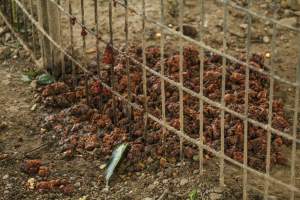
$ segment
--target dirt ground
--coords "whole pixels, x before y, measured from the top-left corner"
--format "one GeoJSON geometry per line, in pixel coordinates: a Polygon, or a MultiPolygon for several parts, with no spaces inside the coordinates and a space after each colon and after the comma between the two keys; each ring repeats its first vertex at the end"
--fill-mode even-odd
{"type": "MultiPolygon", "coordinates": [[[[207,164],[204,176],[199,176],[199,172],[196,164],[187,162],[182,168],[175,165],[171,165],[165,169],[160,170],[156,167],[152,170],[148,170],[144,172],[130,173],[121,172],[112,180],[110,191],[107,191],[104,181],[103,172],[100,168],[103,163],[103,157],[98,160],[93,159],[93,154],[86,156],[79,156],[71,161],[67,161],[59,157],[59,147],[54,138],[43,138],[43,131],[40,127],[44,117],[47,115],[47,110],[40,105],[35,103],[38,98],[33,84],[29,85],[21,80],[24,64],[29,68],[32,64],[26,61],[26,53],[20,49],[10,49],[11,56],[1,60],[0,73],[2,79],[0,83],[1,120],[0,139],[0,154],[1,158],[0,163],[0,193],[3,194],[0,198],[4,200],[13,199],[78,199],[82,198],[93,199],[157,199],[162,196],[166,199],[187,199],[189,194],[193,189],[197,189],[204,199],[241,199],[240,182],[238,177],[230,181],[232,186],[225,189],[219,188],[217,182],[219,177],[210,175],[216,170],[217,166],[212,163],[207,164]],[[24,174],[20,170],[21,163],[27,159],[40,159],[50,168],[51,172],[49,179],[62,178],[67,180],[74,184],[75,189],[71,196],[65,195],[59,192],[39,192],[28,189],[26,185],[28,181],[32,176],[24,174]],[[35,109],[34,105],[39,105],[35,109]]],[[[254,198],[259,198],[259,194],[254,193],[250,195],[254,198]]],[[[40,177],[34,176],[38,180],[44,180],[40,177]]],[[[155,161],[159,167],[159,161],[155,161]]]]}
{"type": "MultiPolygon", "coordinates": [[[[94,199],[155,199],[164,194],[167,199],[186,199],[190,191],[195,188],[202,188],[205,198],[223,196],[232,199],[240,199],[241,192],[236,189],[233,194],[231,189],[221,190],[215,183],[217,177],[212,177],[207,175],[199,178],[197,168],[188,163],[183,169],[177,166],[172,166],[159,172],[151,171],[140,172],[135,174],[119,174],[113,181],[110,192],[106,191],[103,179],[103,171],[100,169],[101,161],[78,157],[71,161],[66,161],[57,157],[57,146],[49,144],[41,147],[44,143],[41,136],[40,123],[45,115],[45,110],[39,106],[36,110],[31,109],[35,102],[35,93],[33,87],[21,81],[22,68],[27,60],[9,58],[1,61],[0,74],[2,78],[0,83],[1,119],[1,124],[0,147],[1,152],[0,169],[0,193],[3,194],[0,198],[4,200],[13,199],[77,199],[81,198],[94,199]],[[70,197],[57,193],[44,193],[36,192],[26,189],[26,182],[31,177],[20,172],[20,167],[22,160],[31,158],[40,159],[50,167],[51,171],[51,178],[65,178],[75,185],[75,191],[70,197]]],[[[210,174],[210,171],[216,166],[211,166],[205,174],[210,174]]]]}
{"type": "MultiPolygon", "coordinates": [[[[57,139],[50,134],[45,134],[41,124],[49,114],[49,110],[39,103],[39,96],[35,85],[24,83],[21,78],[24,68],[29,68],[33,65],[27,61],[26,53],[21,49],[13,47],[1,46],[0,48],[9,51],[8,56],[1,58],[0,71],[0,191],[2,200],[15,199],[120,199],[146,200],[163,199],[188,199],[189,193],[196,188],[201,199],[242,199],[241,170],[233,168],[228,164],[226,168],[226,188],[220,188],[218,184],[218,166],[217,162],[212,161],[205,164],[205,172],[203,176],[199,175],[197,162],[186,162],[183,167],[172,163],[165,169],[159,169],[159,160],[153,161],[153,167],[142,172],[128,173],[120,169],[116,176],[114,177],[109,191],[105,188],[104,173],[101,166],[105,163],[106,158],[98,157],[97,152],[77,156],[71,160],[66,160],[60,156],[61,152],[57,139]],[[41,159],[45,165],[49,167],[51,172],[48,179],[66,179],[75,187],[71,195],[66,195],[60,192],[41,192],[28,189],[25,184],[32,176],[22,173],[20,169],[21,162],[26,159],[41,159]]],[[[296,34],[279,29],[278,50],[275,65],[276,73],[291,80],[295,80],[295,71],[298,60],[298,54],[299,40],[296,34]]],[[[213,1],[207,1],[206,8],[208,13],[204,38],[205,42],[214,47],[221,49],[223,34],[221,30],[223,13],[221,6],[213,1]]],[[[229,52],[233,55],[239,55],[245,51],[245,15],[236,12],[231,10],[229,23],[229,52]]],[[[259,52],[263,54],[271,52],[270,43],[264,41],[264,37],[272,38],[272,25],[262,21],[254,20],[252,52],[259,52]]],[[[124,24],[124,10],[118,6],[114,11],[114,22],[115,44],[121,47],[124,43],[124,24]]],[[[291,113],[290,118],[292,117],[294,88],[277,83],[279,88],[274,95],[283,99],[287,111],[291,113]]],[[[130,12],[129,22],[131,43],[140,43],[141,18],[130,12]]],[[[187,0],[185,23],[196,27],[199,20],[198,11],[193,0],[187,0]]],[[[100,1],[104,9],[100,11],[100,31],[104,39],[109,40],[108,34],[107,1],[100,1]]],[[[285,166],[279,166],[272,169],[273,176],[289,183],[290,168],[289,164],[285,166]]],[[[147,24],[147,37],[148,45],[159,45],[159,39],[155,36],[159,29],[151,24],[147,24]]],[[[155,0],[147,5],[147,14],[154,19],[159,20],[159,1],[155,0]]],[[[171,24],[175,29],[177,25],[177,17],[172,17],[173,10],[172,5],[166,4],[166,25],[171,24]]],[[[275,199],[288,199],[288,193],[285,189],[274,185],[271,190],[275,199]]],[[[254,1],[254,9],[267,15],[271,15],[270,6],[263,1],[254,1]]],[[[86,6],[86,15],[88,26],[94,27],[93,18],[93,5],[90,1],[86,6]]],[[[278,18],[283,19],[290,18],[294,16],[292,11],[288,9],[281,9],[278,18]]],[[[250,182],[263,191],[263,181],[250,175],[250,182]]],[[[167,47],[172,48],[176,42],[176,37],[167,34],[167,47]]],[[[79,52],[81,47],[80,28],[76,27],[76,45],[79,52]]],[[[298,158],[296,166],[296,181],[299,189],[300,183],[300,164],[298,158]]],[[[256,191],[249,188],[250,199],[262,199],[261,195],[256,191]]],[[[74,12],[80,19],[80,12],[79,1],[74,1],[74,12]]],[[[94,49],[94,39],[88,35],[88,51],[94,49]]],[[[133,0],[128,3],[137,8],[141,7],[140,1],[133,0]]],[[[37,181],[44,180],[40,177],[33,176],[37,181]]],[[[290,147],[286,147],[286,152],[290,155],[290,147]]],[[[296,158],[300,157],[300,153],[298,149],[296,158]]],[[[67,20],[63,18],[63,22],[67,25],[67,20]]],[[[10,40],[11,44],[15,44],[14,40],[10,40]]],[[[63,34],[68,35],[67,29],[63,34]]],[[[101,49],[106,45],[102,44],[101,49]]],[[[289,161],[291,156],[287,156],[289,161]]]]}

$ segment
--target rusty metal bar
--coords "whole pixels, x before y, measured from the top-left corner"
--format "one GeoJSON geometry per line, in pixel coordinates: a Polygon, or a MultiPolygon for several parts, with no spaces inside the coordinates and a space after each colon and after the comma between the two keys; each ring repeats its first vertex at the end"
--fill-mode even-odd
{"type": "MultiPolygon", "coordinates": [[[[99,37],[99,25],[98,4],[98,0],[94,0],[94,8],[95,26],[96,26],[95,29],[96,35],[95,33],[96,47],[96,60],[97,72],[100,80],[102,79],[101,72],[100,55],[100,49],[99,44],[100,46],[99,37]]],[[[102,100],[102,95],[100,92],[99,97],[99,109],[101,108],[103,103],[102,100]]],[[[101,86],[101,85],[102,84],[98,85],[101,86]]]]}
{"type": "MultiPolygon", "coordinates": [[[[297,136],[298,116],[299,112],[300,87],[299,85],[297,88],[296,86],[294,106],[293,127],[293,137],[294,139],[292,143],[292,147],[291,164],[291,185],[294,186],[295,186],[296,182],[296,161],[297,157],[296,156],[297,146],[296,142],[297,136]]],[[[298,55],[299,54],[297,70],[296,75],[298,84],[300,85],[300,48],[299,49],[298,55]]],[[[293,200],[295,199],[295,192],[291,190],[291,194],[290,199],[293,200]]],[[[299,42],[300,40],[300,33],[298,33],[298,40],[299,42]]],[[[298,42],[299,43],[299,47],[300,45],[300,43],[298,42]]]]}
{"type": "MultiPolygon", "coordinates": [[[[200,175],[203,175],[203,161],[204,163],[203,149],[202,147],[204,143],[204,122],[203,124],[204,118],[204,104],[202,99],[199,99],[200,112],[199,115],[200,122],[199,127],[199,141],[201,145],[200,144],[199,151],[199,165],[200,175]]],[[[204,33],[205,15],[204,0],[199,0],[200,14],[199,35],[201,43],[202,42],[204,37],[203,38],[204,33]]],[[[200,88],[199,95],[202,96],[203,96],[203,89],[204,89],[203,85],[204,81],[203,82],[204,70],[204,50],[201,46],[200,48],[200,75],[199,73],[200,79],[200,88]]]]}
{"type": "MultiPolygon", "coordinates": [[[[180,86],[179,91],[180,117],[180,131],[183,132],[184,130],[184,117],[183,98],[183,88],[182,90],[183,84],[183,66],[184,62],[183,51],[183,40],[180,36],[179,41],[179,54],[180,58],[179,63],[179,83],[181,87],[180,86]]],[[[179,7],[180,7],[179,16],[179,23],[180,31],[183,35],[183,27],[184,9],[184,5],[183,0],[180,0],[179,7]]],[[[184,159],[183,152],[183,142],[184,142],[182,137],[180,137],[180,155],[181,165],[183,162],[183,157],[184,159]]]]}
{"type": "MultiPolygon", "coordinates": [[[[271,70],[270,82],[269,97],[268,119],[268,125],[271,126],[272,124],[273,109],[274,89],[274,79],[272,75],[274,75],[274,67],[272,67],[271,70]]],[[[266,165],[266,172],[265,176],[269,178],[270,174],[271,154],[271,144],[272,132],[271,130],[267,130],[267,146],[266,165]]],[[[276,45],[277,29],[277,25],[275,24],[273,24],[273,32],[271,42],[271,50],[272,54],[271,61],[271,66],[275,65],[274,64],[274,61],[276,45]]],[[[264,199],[267,200],[268,198],[269,189],[270,183],[268,178],[267,179],[266,177],[265,182],[264,199]]]]}
{"type": "MultiPolygon", "coordinates": [[[[160,72],[161,76],[165,76],[165,65],[164,61],[165,47],[165,36],[164,31],[161,27],[160,32],[161,35],[160,40],[160,72]]],[[[161,89],[161,100],[162,106],[161,104],[162,114],[161,112],[162,116],[163,123],[167,123],[166,120],[166,102],[165,85],[165,81],[161,78],[160,77],[161,89]]],[[[164,0],[160,0],[160,21],[163,25],[165,22],[165,13],[164,0]]],[[[162,139],[161,141],[165,152],[166,145],[165,147],[166,143],[165,141],[166,139],[166,131],[167,131],[165,127],[162,127],[162,139]]]]}
{"type": "MultiPolygon", "coordinates": [[[[86,51],[86,36],[87,34],[85,26],[85,15],[84,4],[84,0],[81,0],[80,4],[81,6],[81,14],[82,28],[81,33],[82,39],[83,57],[83,63],[86,69],[87,64],[86,51]]],[[[88,73],[84,72],[84,76],[85,92],[87,104],[91,103],[90,102],[89,95],[88,76],[88,73]]]]}
{"type": "MultiPolygon", "coordinates": [[[[144,104],[144,111],[145,109],[144,116],[144,137],[145,137],[147,133],[148,121],[148,105],[147,86],[147,72],[145,68],[142,68],[143,73],[142,77],[143,81],[143,86],[144,104]]],[[[143,65],[147,65],[146,54],[146,37],[146,24],[145,20],[146,12],[145,5],[146,7],[145,0],[142,0],[142,10],[143,14],[142,21],[142,59],[143,65]]]]}
{"type": "MultiPolygon", "coordinates": [[[[110,37],[109,48],[111,48],[112,54],[112,63],[110,65],[110,69],[109,73],[110,79],[110,85],[113,89],[114,91],[115,87],[115,79],[114,72],[115,58],[113,36],[113,24],[112,20],[113,15],[112,4],[114,2],[110,1],[109,4],[109,33],[110,37]]],[[[113,123],[116,123],[116,104],[114,96],[112,96],[112,100],[113,114],[113,123]]]]}
{"type": "MultiPolygon", "coordinates": [[[[250,61],[251,51],[251,37],[252,21],[252,17],[251,15],[247,13],[247,28],[246,49],[246,62],[248,65],[250,61]]],[[[248,166],[248,121],[243,119],[244,127],[243,156],[243,164],[244,166],[248,166]]],[[[245,87],[245,91],[244,114],[246,118],[248,118],[249,100],[249,87],[250,71],[248,66],[246,66],[245,87]]],[[[247,200],[248,198],[247,192],[248,186],[248,172],[244,167],[243,169],[243,200],[247,200]]],[[[247,8],[250,9],[252,5],[252,0],[247,0],[247,8]]]]}
{"type": "MultiPolygon", "coordinates": [[[[33,53],[36,55],[37,54],[36,45],[36,39],[35,28],[33,24],[31,24],[32,38],[33,53]]],[[[29,3],[30,8],[30,12],[31,16],[34,16],[34,9],[33,0],[30,0],[29,3]]]]}
{"type": "MultiPolygon", "coordinates": [[[[69,24],[70,40],[70,49],[71,47],[70,51],[72,56],[74,55],[74,32],[73,27],[75,23],[76,19],[74,16],[71,19],[70,17],[69,24]]],[[[72,61],[71,60],[70,65],[71,63],[72,73],[73,87],[74,89],[77,84],[76,75],[77,72],[76,67],[72,61]]],[[[71,0],[68,0],[68,13],[72,16],[73,13],[71,0]]]]}
{"type": "MultiPolygon", "coordinates": [[[[224,14],[223,19],[223,35],[224,33],[223,40],[223,53],[226,54],[227,50],[227,43],[228,23],[228,1],[226,0],[224,0],[223,7],[224,14]]],[[[225,107],[225,102],[226,78],[227,62],[225,57],[222,57],[222,77],[221,96],[221,106],[224,107],[225,107]]],[[[225,142],[225,111],[223,110],[221,110],[221,154],[225,155],[224,154],[225,148],[224,144],[225,142]]],[[[225,185],[224,180],[224,160],[222,157],[220,160],[220,185],[223,186],[225,185]]]]}
{"type": "MultiPolygon", "coordinates": [[[[129,55],[128,54],[129,50],[129,46],[128,42],[129,38],[128,33],[128,0],[124,0],[125,6],[125,54],[129,55]]],[[[127,87],[128,99],[130,103],[132,101],[131,86],[130,69],[129,63],[129,59],[130,58],[126,57],[126,66],[127,82],[127,87]]],[[[132,113],[131,106],[128,105],[127,112],[129,122],[131,123],[132,119],[132,113]]]]}
{"type": "MultiPolygon", "coordinates": [[[[60,55],[61,63],[60,62],[61,66],[61,77],[63,81],[65,78],[66,69],[65,64],[64,55],[61,51],[60,55]]],[[[61,24],[62,22],[61,23],[62,16],[60,12],[59,13],[59,24],[60,28],[59,26],[60,36],[60,45],[63,46],[63,33],[61,24]]],[[[58,4],[61,5],[61,1],[59,0],[58,0],[58,4]]]]}

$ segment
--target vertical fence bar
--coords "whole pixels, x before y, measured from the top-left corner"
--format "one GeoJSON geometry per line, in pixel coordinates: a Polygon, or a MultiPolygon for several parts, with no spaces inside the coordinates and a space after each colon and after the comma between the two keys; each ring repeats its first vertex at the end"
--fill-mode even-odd
{"type": "MultiPolygon", "coordinates": [[[[124,0],[125,6],[125,52],[127,56],[128,54],[128,20],[128,1],[126,0],[124,0]]],[[[131,86],[130,69],[129,63],[129,59],[126,55],[126,71],[128,82],[127,89],[128,97],[128,101],[131,102],[132,102],[131,86]]],[[[132,112],[130,104],[128,104],[127,112],[129,122],[131,123],[132,112]]]]}
{"type": "MultiPolygon", "coordinates": [[[[34,55],[36,55],[37,52],[36,47],[36,39],[35,30],[35,26],[31,23],[32,39],[32,43],[34,55]]],[[[34,16],[34,9],[33,0],[30,0],[29,5],[30,3],[29,7],[30,5],[30,13],[32,16],[33,18],[34,16]]]]}
{"type": "MultiPolygon", "coordinates": [[[[160,31],[161,35],[160,42],[160,55],[161,53],[160,60],[160,72],[163,77],[165,74],[164,54],[165,49],[165,36],[163,28],[161,28],[160,31]]],[[[160,79],[161,85],[162,104],[162,119],[165,126],[166,123],[166,103],[165,86],[165,82],[163,78],[160,79]]],[[[160,0],[160,12],[161,10],[160,17],[160,21],[163,25],[165,21],[164,4],[164,0],[160,0]]],[[[165,153],[165,147],[166,133],[166,129],[163,125],[162,129],[163,133],[162,134],[162,143],[164,151],[165,153]]]]}
{"type": "MultiPolygon", "coordinates": [[[[27,23],[27,19],[26,14],[25,14],[22,12],[23,23],[22,24],[24,32],[24,36],[25,40],[28,40],[28,32],[27,23]]],[[[26,1],[24,0],[22,2],[25,8],[27,9],[26,6],[26,1]]]]}
{"type": "Polygon", "coordinates": [[[9,14],[11,22],[11,24],[14,28],[14,8],[15,2],[11,0],[8,0],[8,7],[7,5],[8,8],[7,13],[9,14]]]}
{"type": "MultiPolygon", "coordinates": [[[[204,117],[204,104],[202,99],[199,100],[200,110],[200,114],[199,112],[200,118],[199,134],[200,138],[199,157],[199,165],[200,175],[203,175],[203,146],[202,146],[204,143],[204,134],[203,129],[204,129],[203,125],[204,117]]],[[[205,17],[204,0],[199,0],[200,14],[200,25],[199,29],[200,35],[200,41],[203,42],[204,28],[205,21],[205,17]]],[[[200,92],[200,96],[203,96],[203,84],[204,64],[204,49],[200,47],[200,92]]]]}
{"type": "MultiPolygon", "coordinates": [[[[61,77],[63,81],[65,77],[65,66],[64,53],[62,52],[60,52],[61,66],[61,77]]],[[[61,12],[59,12],[59,17],[58,15],[59,24],[58,22],[59,26],[60,36],[60,40],[59,42],[62,47],[63,45],[63,40],[64,42],[63,36],[63,32],[61,24],[62,24],[61,21],[62,17],[61,16],[61,12]]],[[[58,5],[61,5],[61,1],[59,0],[58,1],[58,5]]]]}
{"type": "MultiPolygon", "coordinates": [[[[70,47],[72,49],[70,49],[72,57],[74,54],[74,32],[73,27],[75,23],[76,19],[77,18],[70,18],[69,21],[70,40],[70,47]]],[[[71,61],[70,64],[71,64],[72,74],[72,78],[73,86],[75,89],[76,83],[76,68],[75,64],[71,61]]],[[[73,15],[72,6],[71,0],[68,0],[68,7],[69,11],[68,9],[70,15],[72,16],[73,15]]]]}
{"type": "MultiPolygon", "coordinates": [[[[96,42],[96,62],[98,77],[101,82],[101,73],[100,56],[99,39],[99,27],[98,10],[98,0],[94,0],[94,10],[95,24],[96,28],[95,26],[96,36],[95,34],[96,42]]],[[[101,108],[103,103],[102,102],[102,96],[100,92],[99,97],[99,109],[101,108]]],[[[100,82],[99,85],[100,86],[101,86],[100,82]]]]}
{"type": "MultiPolygon", "coordinates": [[[[87,35],[85,24],[85,15],[84,0],[81,0],[81,15],[82,27],[83,25],[81,34],[82,36],[82,42],[83,54],[84,58],[83,59],[83,64],[85,68],[87,66],[86,55],[86,33],[87,35]]],[[[85,71],[84,73],[85,85],[86,98],[87,102],[88,105],[90,102],[89,96],[88,79],[88,75],[85,71]]]]}
{"type": "Polygon", "coordinates": [[[20,24],[21,26],[19,12],[19,8],[14,2],[13,6],[14,5],[13,9],[14,11],[13,10],[14,16],[14,20],[16,20],[16,28],[17,32],[20,32],[21,29],[20,24]]]}
{"type": "MultiPolygon", "coordinates": [[[[268,117],[268,127],[272,127],[273,104],[274,94],[274,66],[273,68],[274,61],[276,44],[277,30],[277,26],[274,22],[273,25],[273,30],[271,42],[271,56],[272,54],[270,68],[271,71],[270,76],[269,100],[268,117]]],[[[270,183],[269,180],[270,175],[271,155],[271,143],[272,133],[270,129],[268,130],[267,131],[267,138],[266,167],[266,172],[265,176],[266,176],[265,180],[264,195],[264,199],[267,200],[269,195],[268,196],[270,183]]]]}
{"type": "MultiPolygon", "coordinates": [[[[181,133],[184,133],[184,119],[183,96],[183,65],[184,61],[183,52],[183,39],[184,38],[180,37],[179,42],[179,52],[180,56],[179,69],[179,78],[180,86],[179,90],[180,106],[180,129],[181,133]]],[[[179,19],[180,33],[183,34],[183,27],[184,9],[184,5],[183,0],[180,0],[180,5],[179,3],[180,8],[179,15],[179,19]]],[[[184,138],[180,137],[180,153],[181,167],[183,163],[183,157],[184,159],[183,152],[183,139],[184,138]]]]}
{"type": "MultiPolygon", "coordinates": [[[[109,28],[110,40],[109,44],[112,52],[112,62],[110,66],[110,70],[109,74],[110,80],[110,85],[114,91],[115,87],[114,66],[114,48],[113,35],[112,12],[112,1],[113,0],[109,1],[109,28]]],[[[113,123],[116,123],[116,108],[115,106],[116,104],[114,96],[112,96],[112,100],[113,114],[113,123]]]]}
{"type": "MultiPolygon", "coordinates": [[[[143,82],[143,86],[144,104],[144,108],[145,112],[144,113],[144,137],[145,137],[147,133],[148,121],[148,106],[147,87],[147,72],[145,67],[143,67],[143,76],[142,74],[143,82]]],[[[146,33],[146,26],[145,22],[146,12],[145,5],[146,7],[145,0],[142,0],[142,11],[143,15],[142,22],[142,55],[143,65],[145,66],[147,65],[146,56],[146,43],[145,39],[146,33]]]]}
{"type": "MultiPolygon", "coordinates": [[[[248,166],[248,123],[247,118],[248,118],[249,98],[249,86],[250,72],[248,64],[249,64],[251,53],[251,37],[252,21],[252,17],[247,11],[247,28],[246,49],[246,61],[247,65],[245,71],[246,69],[245,86],[245,92],[244,113],[245,117],[244,124],[244,129],[243,158],[243,200],[247,200],[247,192],[248,176],[248,172],[246,168],[244,168],[248,166]]],[[[251,9],[252,4],[252,0],[247,0],[247,9],[251,9]]]]}
{"type": "MultiPolygon", "coordinates": [[[[222,156],[220,159],[220,185],[223,186],[224,186],[224,155],[225,129],[225,112],[223,108],[221,111],[221,152],[222,156]]],[[[226,53],[227,51],[227,37],[228,29],[227,25],[228,17],[228,0],[224,0],[223,4],[224,8],[224,12],[223,29],[224,34],[223,41],[223,52],[226,53]]],[[[223,55],[222,60],[222,85],[221,92],[221,106],[224,107],[225,107],[225,100],[224,98],[225,94],[226,74],[227,62],[225,57],[223,55]]]]}
{"type": "MultiPolygon", "coordinates": [[[[295,88],[295,100],[294,105],[295,105],[294,109],[293,124],[293,136],[292,147],[291,166],[291,185],[294,186],[295,186],[296,182],[296,171],[295,167],[296,163],[296,158],[297,142],[296,144],[297,134],[298,116],[299,111],[300,87],[300,47],[298,53],[299,55],[298,62],[297,71],[296,75],[297,85],[295,88]]],[[[291,194],[290,199],[293,200],[295,199],[295,192],[291,190],[291,194]]],[[[298,33],[298,36],[299,40],[297,41],[300,41],[300,33],[298,33]]],[[[299,45],[300,46],[300,42],[299,45]]]]}

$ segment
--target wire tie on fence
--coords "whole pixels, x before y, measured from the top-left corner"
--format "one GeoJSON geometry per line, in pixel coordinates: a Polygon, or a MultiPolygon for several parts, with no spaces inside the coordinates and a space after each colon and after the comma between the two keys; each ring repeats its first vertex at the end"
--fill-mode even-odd
{"type": "Polygon", "coordinates": [[[116,7],[117,5],[117,4],[116,0],[113,0],[113,6],[116,7]]]}
{"type": "Polygon", "coordinates": [[[71,24],[74,26],[75,25],[77,20],[76,17],[72,16],[74,17],[71,17],[71,24]]]}
{"type": "Polygon", "coordinates": [[[82,26],[84,27],[82,27],[81,36],[85,37],[88,33],[86,27],[82,26]]]}

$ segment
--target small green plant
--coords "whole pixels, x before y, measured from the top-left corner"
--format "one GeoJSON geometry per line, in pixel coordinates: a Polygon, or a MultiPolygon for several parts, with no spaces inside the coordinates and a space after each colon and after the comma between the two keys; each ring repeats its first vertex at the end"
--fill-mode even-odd
{"type": "Polygon", "coordinates": [[[189,200],[197,200],[198,198],[198,193],[197,189],[193,189],[189,194],[189,200]]]}

